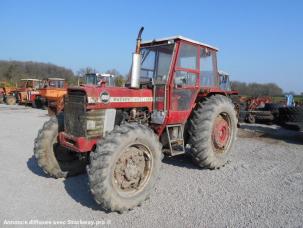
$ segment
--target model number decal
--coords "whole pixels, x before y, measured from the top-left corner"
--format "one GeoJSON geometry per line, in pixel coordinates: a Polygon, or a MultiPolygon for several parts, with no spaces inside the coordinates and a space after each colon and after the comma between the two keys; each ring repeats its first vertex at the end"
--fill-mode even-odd
{"type": "Polygon", "coordinates": [[[111,97],[109,102],[117,103],[132,102],[152,102],[153,100],[153,98],[151,97],[111,97]]]}
{"type": "Polygon", "coordinates": [[[88,97],[88,102],[89,104],[96,103],[102,103],[106,104],[111,103],[118,103],[135,102],[152,102],[153,100],[153,98],[151,97],[111,97],[107,92],[103,93],[105,92],[101,93],[99,97],[95,98],[96,97],[88,97]]]}

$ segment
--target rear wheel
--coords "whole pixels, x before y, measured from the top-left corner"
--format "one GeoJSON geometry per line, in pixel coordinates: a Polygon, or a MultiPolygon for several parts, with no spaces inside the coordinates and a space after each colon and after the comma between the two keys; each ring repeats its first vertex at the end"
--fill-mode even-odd
{"type": "Polygon", "coordinates": [[[89,180],[91,191],[97,203],[101,204],[105,210],[122,212],[133,208],[139,205],[148,197],[154,186],[160,170],[162,155],[161,149],[162,147],[157,137],[152,130],[145,126],[138,124],[126,124],[121,126],[117,126],[114,130],[98,143],[95,151],[90,154],[90,164],[88,170],[89,180]]]}
{"type": "Polygon", "coordinates": [[[12,95],[10,95],[6,97],[6,103],[9,105],[15,105],[16,103],[16,97],[12,95]]]}
{"type": "Polygon", "coordinates": [[[38,164],[43,170],[47,174],[56,178],[66,177],[76,175],[85,172],[85,168],[87,163],[87,159],[78,160],[79,159],[76,153],[61,147],[57,140],[58,132],[63,130],[63,114],[57,117],[53,117],[48,121],[44,124],[43,128],[39,132],[37,138],[35,139],[34,150],[34,154],[37,160],[38,164]]]}
{"type": "Polygon", "coordinates": [[[189,131],[190,137],[189,143],[191,146],[190,154],[196,164],[202,167],[213,169],[219,168],[225,165],[228,160],[228,156],[230,152],[237,133],[237,120],[234,106],[229,98],[219,95],[215,95],[198,104],[197,108],[194,111],[190,121],[189,131]]]}

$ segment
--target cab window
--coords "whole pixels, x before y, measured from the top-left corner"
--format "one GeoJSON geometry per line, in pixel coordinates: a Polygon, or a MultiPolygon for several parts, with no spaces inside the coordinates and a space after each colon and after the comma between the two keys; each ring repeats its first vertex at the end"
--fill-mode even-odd
{"type": "Polygon", "coordinates": [[[213,51],[206,48],[201,48],[200,53],[200,83],[201,87],[212,87],[216,85],[217,84],[217,80],[216,57],[216,53],[213,51]]]}
{"type": "Polygon", "coordinates": [[[195,46],[190,45],[186,44],[182,44],[180,48],[179,55],[178,63],[178,67],[182,68],[191,69],[197,69],[198,67],[197,54],[198,56],[198,48],[195,46]]]}

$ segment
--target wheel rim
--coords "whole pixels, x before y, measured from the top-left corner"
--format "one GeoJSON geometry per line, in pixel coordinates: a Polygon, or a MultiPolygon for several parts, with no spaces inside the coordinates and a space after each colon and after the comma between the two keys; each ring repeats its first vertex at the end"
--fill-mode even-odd
{"type": "Polygon", "coordinates": [[[141,144],[134,144],[127,147],[120,155],[115,164],[113,176],[113,180],[115,189],[121,194],[134,195],[139,193],[147,184],[150,178],[152,172],[153,158],[151,153],[149,149],[145,146],[141,144]]]}
{"type": "Polygon", "coordinates": [[[212,142],[215,152],[221,154],[225,152],[230,142],[232,130],[231,132],[231,122],[229,116],[226,114],[222,113],[218,115],[215,120],[213,129],[212,134],[212,142]]]}

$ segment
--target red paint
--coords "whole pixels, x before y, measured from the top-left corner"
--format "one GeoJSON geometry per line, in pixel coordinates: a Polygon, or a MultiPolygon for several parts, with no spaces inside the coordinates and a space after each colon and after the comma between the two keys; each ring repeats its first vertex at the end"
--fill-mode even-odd
{"type": "MultiPolygon", "coordinates": [[[[152,101],[144,102],[110,102],[106,104],[101,102],[94,104],[88,104],[86,108],[87,110],[94,109],[111,109],[147,107],[150,113],[154,109],[162,112],[166,106],[167,115],[162,125],[152,124],[151,125],[155,132],[160,136],[168,124],[184,124],[188,119],[198,100],[201,98],[216,94],[220,94],[224,95],[235,94],[235,91],[224,91],[219,88],[219,73],[218,75],[217,65],[214,70],[217,74],[217,85],[212,87],[200,87],[200,49],[205,46],[183,40],[177,39],[175,41],[175,49],[173,53],[170,71],[165,91],[167,95],[166,104],[162,101],[157,101],[155,107],[152,101]],[[192,69],[182,68],[177,65],[180,47],[185,44],[188,44],[197,47],[197,69],[192,69]],[[179,88],[174,85],[174,78],[177,71],[182,71],[198,75],[195,85],[183,85],[179,88]],[[184,93],[188,98],[187,105],[179,101],[184,98],[184,93]]],[[[71,87],[67,91],[80,90],[85,92],[87,96],[95,99],[99,98],[100,94],[105,91],[112,97],[144,97],[153,98],[153,93],[152,89],[135,89],[116,87],[112,87],[89,85],[83,85],[85,86],[71,87]]],[[[86,139],[83,137],[77,137],[69,136],[61,132],[59,136],[61,144],[75,151],[84,152],[92,150],[97,140],[86,139]]],[[[218,142],[222,143],[226,142],[228,132],[226,124],[227,123],[221,122],[216,127],[221,133],[215,136],[218,142]]],[[[162,91],[157,91],[157,97],[164,97],[164,90],[162,87],[162,91]]],[[[214,62],[215,66],[217,64],[215,55],[214,62]]],[[[217,52],[214,49],[207,47],[207,48],[217,52]]]]}
{"type": "Polygon", "coordinates": [[[216,122],[215,120],[214,127],[212,133],[213,137],[213,141],[215,145],[216,148],[223,149],[226,145],[227,144],[230,137],[230,128],[229,124],[225,119],[221,117],[217,117],[216,122]]]}
{"type": "MultiPolygon", "coordinates": [[[[105,87],[90,85],[86,85],[84,86],[75,87],[71,87],[67,90],[69,91],[74,90],[80,90],[85,91],[88,97],[91,97],[98,98],[102,92],[107,91],[111,98],[112,97],[147,97],[152,98],[152,90],[150,89],[132,89],[121,87],[105,87]]],[[[87,105],[87,109],[113,109],[124,108],[147,107],[150,112],[152,110],[153,102],[151,101],[149,102],[112,102],[106,104],[104,103],[89,104],[87,105]]]]}
{"type": "Polygon", "coordinates": [[[64,132],[60,132],[58,138],[59,136],[59,141],[61,145],[76,152],[84,153],[85,152],[92,151],[98,140],[98,138],[96,139],[88,139],[84,137],[76,137],[69,135],[64,132]]]}

